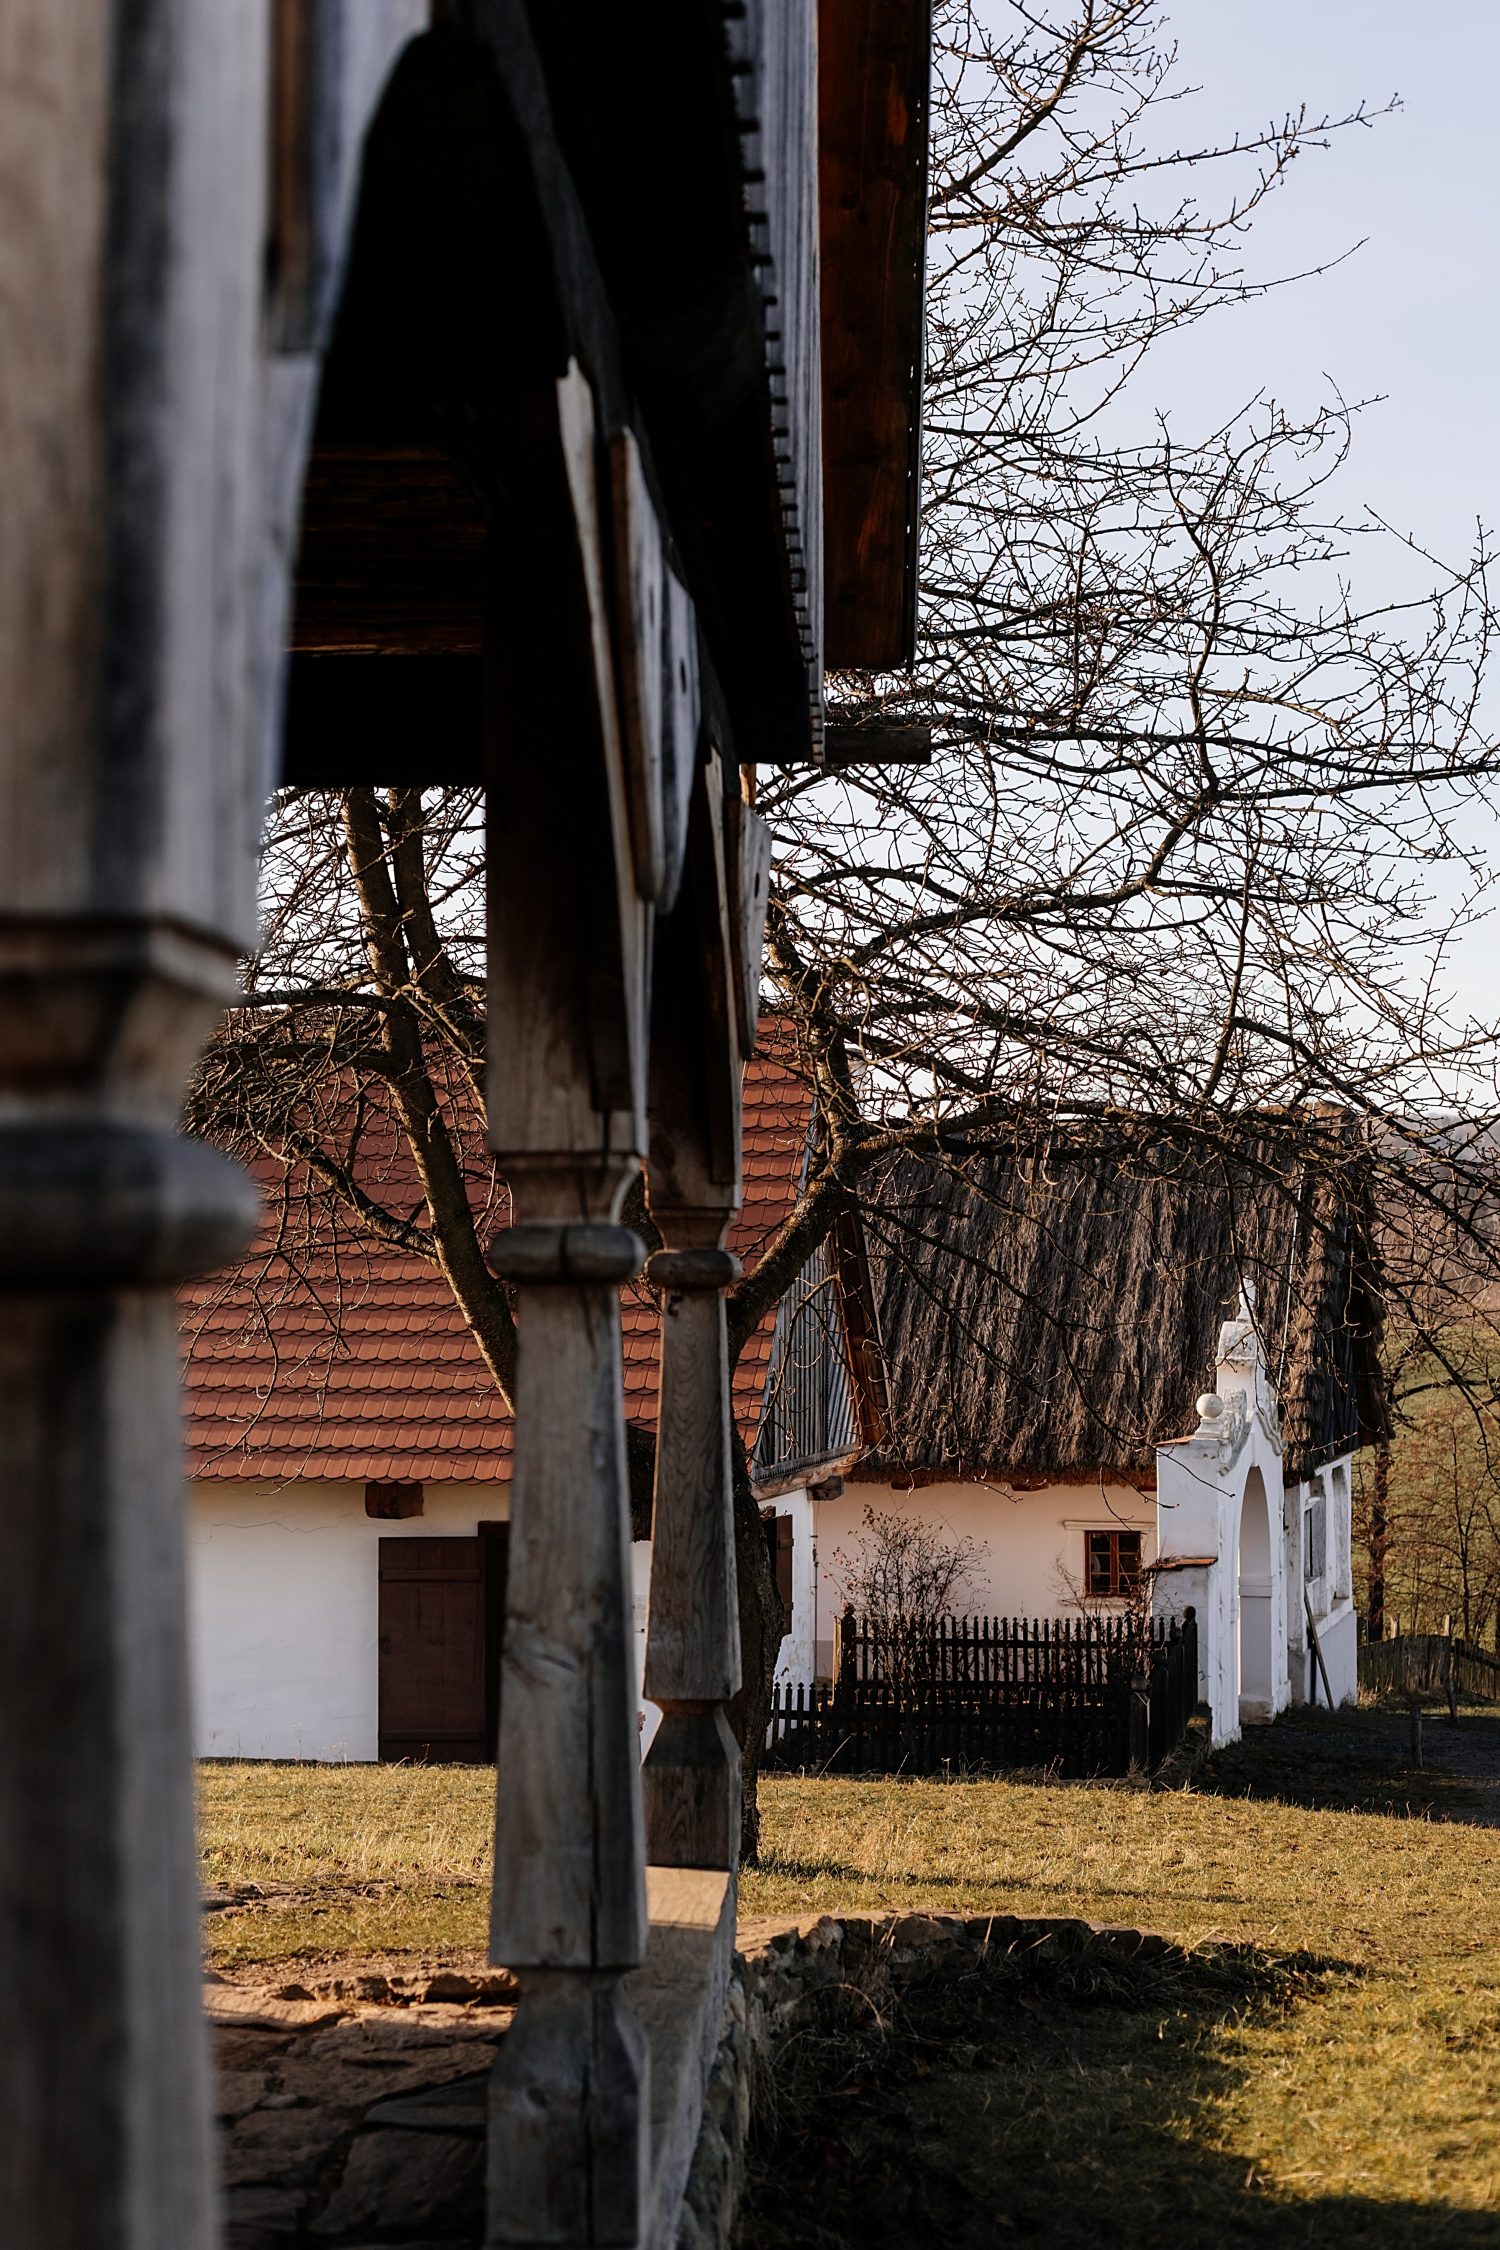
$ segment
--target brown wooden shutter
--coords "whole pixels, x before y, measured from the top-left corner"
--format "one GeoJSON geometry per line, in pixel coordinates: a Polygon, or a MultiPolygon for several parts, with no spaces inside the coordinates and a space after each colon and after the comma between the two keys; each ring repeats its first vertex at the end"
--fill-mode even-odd
{"type": "Polygon", "coordinates": [[[481,1763],[492,1753],[487,1707],[487,1618],[485,1544],[479,1537],[383,1538],[379,1543],[379,1755],[382,1760],[481,1763]]]}
{"type": "Polygon", "coordinates": [[[763,1517],[769,1559],[775,1583],[784,1608],[786,1623],[785,1630],[790,1632],[793,1612],[793,1575],[794,1529],[792,1516],[784,1514],[768,1514],[763,1517]]]}

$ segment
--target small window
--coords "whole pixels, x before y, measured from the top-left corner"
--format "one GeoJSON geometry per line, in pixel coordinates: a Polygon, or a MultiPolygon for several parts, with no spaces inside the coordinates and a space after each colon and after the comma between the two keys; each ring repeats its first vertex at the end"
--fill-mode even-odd
{"type": "Polygon", "coordinates": [[[1321,1495],[1311,1502],[1304,1515],[1304,1576],[1309,1582],[1321,1579],[1326,1571],[1326,1536],[1327,1514],[1325,1499],[1321,1495]]]}
{"type": "Polygon", "coordinates": [[[1117,1598],[1131,1594],[1138,1589],[1141,1577],[1141,1534],[1137,1531],[1111,1531],[1088,1531],[1085,1535],[1086,1592],[1090,1598],[1117,1598]]]}

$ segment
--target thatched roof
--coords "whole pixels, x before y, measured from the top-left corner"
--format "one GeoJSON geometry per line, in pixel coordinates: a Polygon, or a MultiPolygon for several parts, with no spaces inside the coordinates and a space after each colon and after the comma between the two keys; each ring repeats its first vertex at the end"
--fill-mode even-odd
{"type": "Polygon", "coordinates": [[[864,1200],[870,1279],[887,1373],[889,1436],[852,1472],[863,1479],[1052,1477],[1150,1473],[1156,1444],[1194,1428],[1193,1400],[1212,1380],[1219,1325],[1232,1314],[1243,1282],[1251,1282],[1268,1365],[1279,1395],[1288,1472],[1294,1476],[1374,1437],[1384,1425],[1377,1354],[1380,1317],[1369,1250],[1370,1220],[1357,1160],[1317,1174],[1269,1145],[1242,1161],[1175,1149],[1143,1135],[1104,1154],[1058,1141],[1025,1155],[977,1146],[952,1157],[894,1160],[864,1200]]]}

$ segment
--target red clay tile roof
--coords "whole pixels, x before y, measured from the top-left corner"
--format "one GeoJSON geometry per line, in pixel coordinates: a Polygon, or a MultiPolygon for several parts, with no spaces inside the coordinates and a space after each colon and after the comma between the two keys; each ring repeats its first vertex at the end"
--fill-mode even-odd
{"type": "MultiPolygon", "coordinates": [[[[493,1482],[510,1476],[512,1421],[441,1273],[423,1258],[380,1243],[337,1214],[328,1196],[303,1195],[292,1222],[272,1221],[241,1265],[185,1287],[180,1297],[189,1473],[197,1479],[493,1482]]],[[[750,1063],[744,1084],[744,1204],[729,1245],[750,1268],[791,1207],[800,1181],[810,1112],[809,1092],[772,1053],[750,1063]]],[[[648,1426],[655,1419],[657,1313],[648,1290],[627,1291],[622,1308],[627,1414],[648,1426]]],[[[773,1326],[769,1318],[741,1355],[734,1382],[735,1415],[748,1442],[758,1425],[773,1326]]],[[[387,1207],[425,1215],[404,1145],[389,1138],[384,1159],[369,1155],[367,1187],[387,1207]]],[[[487,1231],[506,1222],[505,1191],[483,1158],[475,1167],[470,1190],[485,1207],[487,1231]]]]}

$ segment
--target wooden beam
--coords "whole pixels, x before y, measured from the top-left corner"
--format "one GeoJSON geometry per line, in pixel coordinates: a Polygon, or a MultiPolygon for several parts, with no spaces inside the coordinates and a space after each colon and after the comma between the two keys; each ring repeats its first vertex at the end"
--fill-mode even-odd
{"type": "Polygon", "coordinates": [[[693,604],[672,564],[634,431],[615,432],[610,441],[611,505],[619,677],[631,831],[640,893],[666,910],[673,904],[681,878],[696,758],[699,700],[697,627],[693,604]]]}
{"type": "Polygon", "coordinates": [[[882,766],[893,765],[927,766],[932,762],[931,728],[924,723],[840,722],[830,717],[825,730],[825,764],[831,771],[862,765],[882,766]]]}
{"type": "Polygon", "coordinates": [[[724,1708],[741,1686],[724,1292],[738,1276],[738,1262],[717,1245],[731,1214],[724,1210],[696,1222],[653,1198],[653,1216],[674,1243],[698,1243],[655,1253],[648,1276],[663,1292],[660,1401],[645,1691],[664,1714],[642,1771],[651,1864],[734,1869],[739,1857],[740,1763],[724,1708]]]}
{"type": "Polygon", "coordinates": [[[478,656],[370,656],[342,655],[293,655],[288,663],[281,783],[287,787],[332,788],[359,786],[478,786],[484,779],[485,662],[478,656]]]}
{"type": "Polygon", "coordinates": [[[931,13],[930,0],[818,0],[820,165],[822,204],[821,275],[824,462],[825,654],[830,669],[889,669],[910,665],[915,651],[931,13]]]}
{"type": "Polygon", "coordinates": [[[194,1838],[176,1283],[242,1252],[257,1219],[254,1190],[225,1158],[176,1132],[192,1058],[236,990],[235,959],[254,939],[254,862],[275,656],[258,641],[258,596],[282,565],[264,530],[263,216],[267,86],[264,9],[124,11],[60,0],[6,0],[0,43],[0,449],[5,513],[0,630],[0,1395],[5,1613],[0,1649],[0,2234],[8,2250],[103,2246],[208,2250],[218,2239],[194,1838]]]}
{"type": "MultiPolygon", "coordinates": [[[[488,2245],[637,2245],[647,2189],[648,2101],[645,2040],[622,1989],[623,1975],[642,1961],[646,1931],[620,1354],[619,1286],[640,1265],[641,1243],[616,1224],[524,1223],[499,1236],[491,1261],[517,1288],[516,1440],[500,1710],[492,1959],[521,1972],[522,1999],[491,2081],[488,2245]]],[[[567,1199],[559,1175],[514,1175],[525,1209],[567,1199]]]]}
{"type": "Polygon", "coordinates": [[[751,944],[732,927],[743,919],[742,885],[726,881],[735,846],[723,849],[726,821],[748,810],[727,794],[716,755],[700,778],[688,888],[676,912],[658,923],[654,960],[649,1201],[664,1244],[647,1269],[662,1294],[660,1394],[645,1692],[663,1711],[642,1772],[650,1855],[653,1864],[730,1870],[738,1863],[741,1764],[724,1708],[741,1683],[724,1292],[738,1276],[737,1263],[721,1246],[740,1197],[741,1016],[732,989],[751,944]]]}
{"type": "Polygon", "coordinates": [[[313,351],[319,338],[337,279],[344,221],[341,173],[344,168],[344,27],[339,14],[314,0],[271,0],[271,79],[266,292],[269,335],[278,351],[300,354],[313,351]]]}
{"type": "Polygon", "coordinates": [[[447,454],[433,444],[335,442],[325,438],[311,454],[304,483],[290,643],[294,653],[359,655],[478,655],[482,653],[488,520],[473,489],[447,454]]]}

